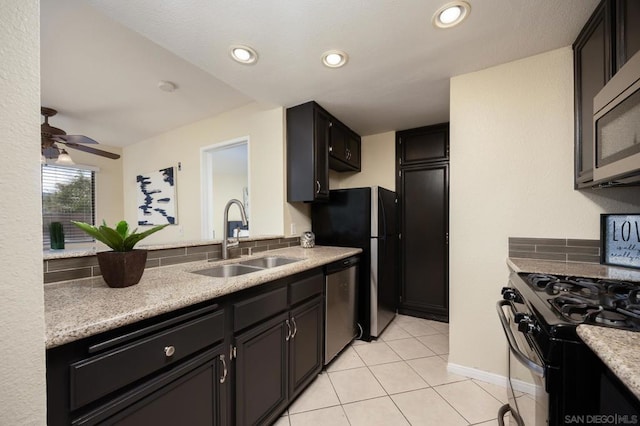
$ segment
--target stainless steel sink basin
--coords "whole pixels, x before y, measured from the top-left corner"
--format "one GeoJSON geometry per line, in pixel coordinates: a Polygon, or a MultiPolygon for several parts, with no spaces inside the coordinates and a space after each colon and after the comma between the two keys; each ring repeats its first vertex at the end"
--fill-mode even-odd
{"type": "Polygon", "coordinates": [[[194,273],[212,277],[223,277],[221,278],[233,277],[245,274],[262,270],[263,268],[246,265],[236,263],[234,264],[230,264],[222,265],[202,270],[194,271],[192,272],[194,273]]]}
{"type": "Polygon", "coordinates": [[[265,268],[271,268],[285,265],[297,262],[301,260],[301,259],[283,257],[273,256],[264,257],[243,261],[238,264],[241,265],[246,265],[254,267],[265,268]]]}

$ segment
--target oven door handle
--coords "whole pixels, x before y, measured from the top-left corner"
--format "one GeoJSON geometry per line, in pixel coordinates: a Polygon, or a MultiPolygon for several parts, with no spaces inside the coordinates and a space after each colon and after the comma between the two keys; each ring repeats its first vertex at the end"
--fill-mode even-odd
{"type": "Polygon", "coordinates": [[[516,358],[530,370],[539,377],[544,377],[544,367],[536,362],[527,357],[525,353],[520,350],[509,325],[509,322],[502,308],[504,306],[509,306],[514,311],[516,311],[511,301],[505,300],[499,300],[496,305],[499,317],[511,351],[516,358]]]}

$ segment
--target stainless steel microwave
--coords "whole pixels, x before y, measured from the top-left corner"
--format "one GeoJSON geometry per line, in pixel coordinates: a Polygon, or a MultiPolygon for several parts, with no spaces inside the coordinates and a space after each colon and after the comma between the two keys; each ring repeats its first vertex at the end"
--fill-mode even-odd
{"type": "Polygon", "coordinates": [[[593,120],[594,132],[594,183],[640,183],[640,52],[632,57],[613,77],[594,98],[594,116],[593,120]]]}

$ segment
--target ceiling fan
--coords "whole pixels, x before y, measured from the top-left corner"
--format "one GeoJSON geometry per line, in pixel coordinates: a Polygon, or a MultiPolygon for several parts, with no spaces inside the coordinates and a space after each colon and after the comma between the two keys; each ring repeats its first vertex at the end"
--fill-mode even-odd
{"type": "Polygon", "coordinates": [[[41,107],[41,113],[44,117],[44,122],[41,126],[41,151],[43,156],[47,159],[57,159],[60,155],[69,155],[64,148],[60,148],[57,144],[61,144],[67,147],[108,158],[113,159],[119,159],[120,155],[98,149],[86,145],[93,144],[98,144],[98,142],[86,136],[80,135],[67,135],[64,130],[49,125],[48,119],[58,113],[55,109],[45,107],[41,107]]]}

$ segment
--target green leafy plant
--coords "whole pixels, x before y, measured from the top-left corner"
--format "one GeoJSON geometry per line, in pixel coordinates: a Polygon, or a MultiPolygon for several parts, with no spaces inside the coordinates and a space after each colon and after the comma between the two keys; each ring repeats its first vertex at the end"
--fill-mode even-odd
{"type": "Polygon", "coordinates": [[[103,224],[99,226],[94,226],[83,222],[71,221],[72,223],[97,240],[102,242],[117,252],[123,252],[132,251],[134,247],[139,241],[169,225],[167,224],[156,226],[144,232],[138,233],[136,228],[133,232],[129,232],[129,224],[125,221],[118,222],[115,228],[109,227],[103,219],[103,224]]]}

